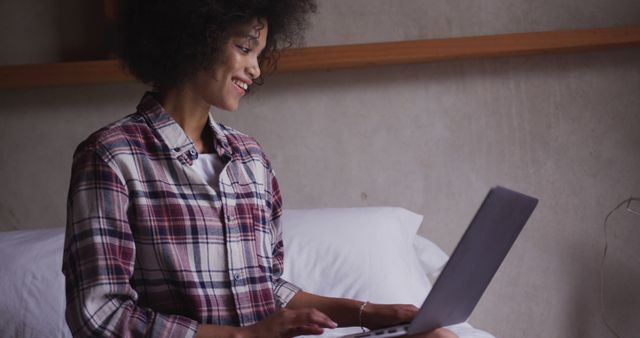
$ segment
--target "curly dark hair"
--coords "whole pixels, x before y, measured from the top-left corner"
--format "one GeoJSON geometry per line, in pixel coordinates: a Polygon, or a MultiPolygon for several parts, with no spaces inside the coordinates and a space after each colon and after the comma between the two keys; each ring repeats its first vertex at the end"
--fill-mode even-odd
{"type": "Polygon", "coordinates": [[[316,0],[119,0],[119,17],[116,33],[116,53],[127,70],[141,81],[151,85],[158,89],[169,89],[176,88],[195,76],[199,71],[209,69],[219,61],[223,47],[228,41],[234,28],[248,23],[257,18],[266,20],[269,30],[265,48],[259,58],[260,67],[269,70],[274,70],[281,49],[291,47],[303,41],[303,33],[307,26],[309,14],[316,11],[316,0]]]}

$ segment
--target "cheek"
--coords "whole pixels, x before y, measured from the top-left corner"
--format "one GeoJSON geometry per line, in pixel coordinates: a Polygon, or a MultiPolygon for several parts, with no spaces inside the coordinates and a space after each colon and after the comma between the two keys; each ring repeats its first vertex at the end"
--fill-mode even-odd
{"type": "Polygon", "coordinates": [[[208,88],[216,92],[222,92],[230,81],[230,78],[228,73],[219,71],[216,71],[215,73],[210,76],[208,83],[208,88]]]}
{"type": "Polygon", "coordinates": [[[237,71],[241,69],[242,60],[243,60],[241,56],[236,54],[233,55],[229,56],[228,56],[226,61],[225,64],[225,68],[228,72],[232,73],[237,71]]]}

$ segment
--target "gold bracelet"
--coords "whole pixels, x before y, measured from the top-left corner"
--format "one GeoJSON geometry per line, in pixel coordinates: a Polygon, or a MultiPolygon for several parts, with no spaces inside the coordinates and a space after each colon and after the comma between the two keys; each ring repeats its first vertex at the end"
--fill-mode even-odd
{"type": "Polygon", "coordinates": [[[360,326],[362,330],[362,332],[365,332],[365,327],[364,327],[362,318],[363,316],[363,311],[366,305],[369,304],[369,301],[366,301],[360,306],[359,311],[359,316],[358,314],[359,322],[360,326]]]}

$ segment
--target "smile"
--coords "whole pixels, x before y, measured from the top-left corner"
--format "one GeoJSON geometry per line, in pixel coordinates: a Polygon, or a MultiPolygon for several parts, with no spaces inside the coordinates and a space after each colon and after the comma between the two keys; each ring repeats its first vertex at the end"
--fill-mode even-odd
{"type": "Polygon", "coordinates": [[[231,81],[239,87],[246,91],[247,90],[249,85],[248,84],[238,80],[236,80],[235,79],[231,81]]]}

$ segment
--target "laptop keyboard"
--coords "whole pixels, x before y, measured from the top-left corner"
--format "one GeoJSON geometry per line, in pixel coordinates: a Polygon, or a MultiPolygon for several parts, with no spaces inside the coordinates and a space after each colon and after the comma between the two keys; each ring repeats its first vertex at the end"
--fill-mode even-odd
{"type": "Polygon", "coordinates": [[[395,337],[402,336],[406,335],[407,331],[408,331],[409,325],[399,326],[383,329],[367,332],[355,335],[349,337],[357,338],[370,337],[395,337]]]}

